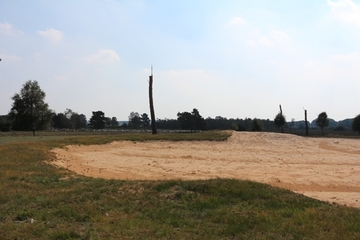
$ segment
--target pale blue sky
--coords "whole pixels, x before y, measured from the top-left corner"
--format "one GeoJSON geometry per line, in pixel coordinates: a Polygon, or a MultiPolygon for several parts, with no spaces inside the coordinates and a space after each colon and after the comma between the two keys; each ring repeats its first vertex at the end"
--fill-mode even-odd
{"type": "Polygon", "coordinates": [[[40,1],[0,0],[0,114],[7,114],[11,107],[13,94],[19,92],[26,80],[37,80],[47,95],[45,100],[53,110],[59,113],[69,108],[90,118],[92,111],[102,110],[107,117],[116,117],[120,120],[127,120],[130,112],[149,113],[148,100],[148,79],[151,63],[154,67],[154,99],[157,118],[175,118],[178,111],[190,111],[197,107],[203,117],[254,118],[273,119],[278,112],[280,103],[288,121],[303,119],[303,107],[308,110],[310,121],[325,110],[329,117],[338,120],[355,117],[360,111],[360,0],[351,0],[235,1],[136,1],[109,0],[105,1],[86,0],[40,1]]]}

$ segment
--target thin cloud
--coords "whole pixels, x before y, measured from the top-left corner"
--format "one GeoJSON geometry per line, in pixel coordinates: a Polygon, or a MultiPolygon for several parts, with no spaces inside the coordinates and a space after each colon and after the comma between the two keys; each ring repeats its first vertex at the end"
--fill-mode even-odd
{"type": "Polygon", "coordinates": [[[49,29],[44,31],[39,30],[37,33],[42,36],[55,43],[62,41],[64,34],[63,32],[52,28],[49,29]]]}
{"type": "Polygon", "coordinates": [[[250,39],[246,41],[248,45],[252,46],[271,47],[277,46],[284,47],[289,47],[291,42],[291,40],[289,36],[284,32],[280,31],[271,31],[267,36],[263,36],[259,35],[255,32],[257,35],[254,39],[250,39]]]}
{"type": "Polygon", "coordinates": [[[18,30],[14,29],[12,25],[6,22],[4,23],[0,23],[0,33],[7,35],[23,35],[24,33],[18,30]]]}
{"type": "Polygon", "coordinates": [[[111,63],[114,62],[119,61],[120,59],[119,55],[113,50],[105,49],[101,49],[96,53],[94,54],[80,59],[80,60],[90,62],[96,61],[103,62],[111,63]]]}
{"type": "Polygon", "coordinates": [[[247,22],[243,19],[239,17],[236,17],[232,19],[226,24],[229,26],[236,26],[241,25],[246,23],[247,22]]]}
{"type": "Polygon", "coordinates": [[[333,2],[329,0],[327,0],[328,5],[331,7],[331,10],[335,17],[342,22],[348,24],[353,24],[359,27],[360,27],[360,5],[355,4],[352,0],[341,0],[337,2],[333,2]]]}
{"type": "Polygon", "coordinates": [[[353,62],[360,62],[360,54],[358,53],[352,53],[348,54],[339,54],[333,55],[334,59],[338,61],[350,63],[353,62]]]}
{"type": "Polygon", "coordinates": [[[4,54],[0,54],[0,55],[2,59],[2,61],[19,61],[23,60],[23,58],[19,56],[4,54]]]}
{"type": "Polygon", "coordinates": [[[67,81],[70,79],[68,77],[59,75],[54,75],[55,80],[63,82],[63,81],[67,81]]]}

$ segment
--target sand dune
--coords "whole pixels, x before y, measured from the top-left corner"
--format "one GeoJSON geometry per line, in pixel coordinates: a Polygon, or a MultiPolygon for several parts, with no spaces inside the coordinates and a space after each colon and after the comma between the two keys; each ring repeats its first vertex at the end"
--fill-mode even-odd
{"type": "Polygon", "coordinates": [[[234,132],[228,141],[222,142],[176,142],[162,141],[134,142],[122,141],[104,145],[82,146],[69,146],[64,149],[53,149],[57,157],[53,163],[57,165],[87,176],[117,179],[148,180],[182,179],[184,180],[218,178],[231,178],[252,180],[291,190],[317,199],[360,208],[360,139],[306,138],[288,134],[241,132],[234,132]]]}

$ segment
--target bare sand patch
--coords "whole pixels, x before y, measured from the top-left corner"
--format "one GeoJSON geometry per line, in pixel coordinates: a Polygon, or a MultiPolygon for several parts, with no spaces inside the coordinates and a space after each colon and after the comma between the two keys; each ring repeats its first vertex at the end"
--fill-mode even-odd
{"type": "Polygon", "coordinates": [[[345,205],[360,208],[360,139],[307,138],[286,134],[242,132],[234,132],[228,141],[220,142],[205,141],[187,142],[154,141],[142,142],[119,141],[104,145],[80,146],[69,146],[64,149],[53,149],[56,159],[53,164],[87,176],[111,179],[136,180],[160,180],[179,179],[188,180],[218,178],[231,178],[256,181],[287,189],[321,200],[345,205]]]}

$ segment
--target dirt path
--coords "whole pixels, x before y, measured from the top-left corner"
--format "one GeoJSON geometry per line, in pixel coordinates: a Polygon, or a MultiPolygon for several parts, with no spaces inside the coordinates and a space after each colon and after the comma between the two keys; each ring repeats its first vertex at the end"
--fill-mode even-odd
{"type": "Polygon", "coordinates": [[[65,149],[55,149],[57,160],[52,163],[87,176],[118,179],[145,180],[184,179],[184,180],[197,179],[222,178],[248,179],[288,189],[318,199],[360,208],[360,139],[350,139],[306,138],[287,134],[266,133],[234,132],[231,138],[225,142],[169,142],[165,141],[141,142],[115,142],[105,145],[81,146],[69,146],[65,149]]]}

